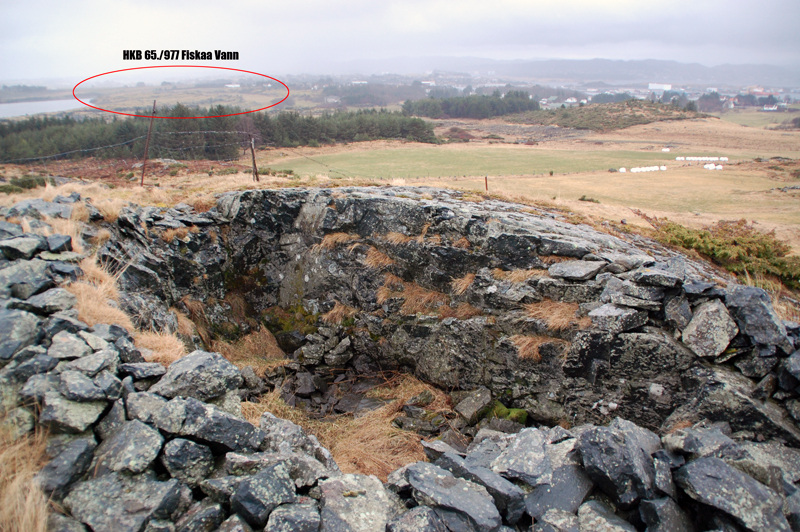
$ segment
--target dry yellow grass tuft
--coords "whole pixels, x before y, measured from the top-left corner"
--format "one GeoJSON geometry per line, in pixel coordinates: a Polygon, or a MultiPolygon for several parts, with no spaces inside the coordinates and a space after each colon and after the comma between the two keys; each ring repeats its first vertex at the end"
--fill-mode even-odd
{"type": "Polygon", "coordinates": [[[252,366],[255,372],[260,375],[270,369],[290,363],[284,352],[279,347],[275,338],[270,331],[263,327],[247,335],[232,343],[221,341],[214,341],[211,346],[213,350],[220,353],[237,367],[252,366]]]}
{"type": "Polygon", "coordinates": [[[452,310],[449,306],[449,298],[446,294],[426,289],[413,282],[406,282],[398,277],[391,274],[386,274],[384,283],[376,293],[376,300],[379,305],[392,298],[400,298],[404,300],[403,304],[399,310],[403,313],[409,315],[420,313],[441,315],[442,312],[452,315],[452,310]]]}
{"type": "Polygon", "coordinates": [[[577,303],[556,302],[546,299],[536,303],[524,305],[525,314],[531,318],[544,321],[549,329],[558,331],[567,329],[573,326],[580,328],[584,328],[591,325],[591,321],[588,317],[578,318],[577,313],[579,306],[577,303]]]}
{"type": "Polygon", "coordinates": [[[538,278],[549,277],[549,274],[547,270],[536,269],[522,270],[516,270],[508,271],[497,268],[492,270],[492,274],[495,279],[502,280],[506,280],[513,283],[518,283],[523,282],[531,278],[538,278]]]}
{"type": "Polygon", "coordinates": [[[370,396],[393,401],[385,406],[356,419],[346,415],[331,419],[319,420],[309,418],[303,411],[288,406],[281,400],[278,390],[262,396],[258,403],[242,403],[243,413],[248,421],[257,424],[262,413],[267,411],[302,426],[306,431],[316,436],[322,445],[329,449],[343,472],[375,475],[384,482],[389,473],[408,463],[424,460],[424,453],[417,434],[397,429],[392,424],[403,404],[409,399],[427,389],[434,394],[434,402],[425,408],[439,412],[452,411],[447,397],[443,392],[418,381],[409,375],[400,375],[368,392],[370,396]]]}
{"type": "Polygon", "coordinates": [[[190,226],[192,227],[171,228],[163,231],[160,236],[162,240],[168,243],[172,242],[176,238],[181,239],[185,239],[188,235],[190,233],[194,234],[199,233],[200,229],[196,226],[190,226]]]}
{"type": "Polygon", "coordinates": [[[544,336],[535,336],[515,335],[510,338],[517,348],[519,358],[524,359],[528,359],[537,362],[541,361],[542,356],[540,352],[540,346],[547,344],[556,344],[566,346],[570,346],[568,341],[561,339],[544,336]]]}
{"type": "Polygon", "coordinates": [[[468,249],[472,246],[471,245],[469,241],[466,237],[461,237],[461,238],[454,242],[453,242],[452,246],[457,248],[468,249]]]}
{"type": "Polygon", "coordinates": [[[429,229],[431,224],[427,223],[426,223],[423,228],[419,236],[417,236],[415,240],[420,244],[423,244],[424,242],[425,237],[429,229]]]}
{"type": "Polygon", "coordinates": [[[314,245],[311,249],[312,252],[317,253],[323,250],[329,250],[333,249],[337,246],[346,243],[351,242],[360,238],[359,234],[352,234],[341,232],[325,235],[320,243],[314,245]]]}
{"type": "Polygon", "coordinates": [[[415,283],[404,283],[404,287],[403,292],[398,296],[404,298],[404,302],[400,310],[404,314],[411,315],[420,313],[429,314],[434,314],[438,312],[440,308],[449,303],[449,297],[442,293],[425,289],[415,283]]]}
{"type": "Polygon", "coordinates": [[[110,231],[106,229],[101,229],[97,234],[91,241],[96,246],[101,246],[109,240],[111,239],[112,235],[110,231]]]}
{"type": "Polygon", "coordinates": [[[188,316],[178,309],[172,306],[169,310],[175,314],[177,320],[178,326],[177,332],[182,335],[191,337],[195,332],[195,325],[188,316]]]}
{"type": "Polygon", "coordinates": [[[398,232],[389,232],[382,238],[391,244],[396,245],[404,244],[409,242],[413,240],[413,238],[398,232]]]}
{"type": "Polygon", "coordinates": [[[130,331],[134,331],[134,326],[129,316],[109,301],[118,301],[119,297],[117,282],[127,265],[114,271],[109,265],[98,264],[94,255],[81,261],[80,266],[84,273],[83,277],[79,281],[71,283],[64,287],[77,298],[77,308],[80,320],[91,326],[100,323],[115,323],[130,331]]]}
{"type": "Polygon", "coordinates": [[[463,320],[478,316],[482,314],[482,311],[468,303],[464,302],[458,304],[454,309],[448,305],[443,305],[440,310],[439,313],[440,318],[455,317],[456,319],[463,320]]]}
{"type": "Polygon", "coordinates": [[[187,295],[180,300],[182,302],[189,312],[189,319],[193,322],[198,335],[199,335],[204,344],[209,345],[211,340],[208,330],[208,320],[205,311],[205,305],[200,301],[193,299],[187,295]]]}
{"type": "Polygon", "coordinates": [[[539,256],[539,258],[544,264],[551,265],[556,263],[574,260],[573,258],[555,255],[547,255],[545,256],[539,256]]]}
{"type": "Polygon", "coordinates": [[[79,220],[75,218],[75,210],[73,210],[73,217],[69,219],[65,219],[58,217],[55,218],[45,217],[44,222],[50,226],[51,230],[45,232],[45,237],[49,234],[60,234],[72,237],[72,241],[73,251],[79,253],[83,253],[83,248],[81,244],[81,225],[79,220]]]}
{"type": "Polygon", "coordinates": [[[0,529],[4,532],[46,532],[49,509],[48,497],[41,491],[34,477],[47,461],[45,451],[47,434],[42,431],[16,439],[12,427],[0,422],[0,509],[0,529]]]}
{"type": "Polygon", "coordinates": [[[365,259],[365,265],[374,269],[382,269],[395,264],[395,261],[388,256],[373,247],[370,247],[365,259]]]}
{"type": "Polygon", "coordinates": [[[116,222],[122,209],[128,205],[128,201],[122,199],[117,197],[111,197],[92,203],[100,212],[103,216],[105,221],[111,223],[116,222]]]}
{"type": "Polygon", "coordinates": [[[469,287],[473,283],[476,276],[473,272],[457,279],[454,279],[451,283],[452,288],[455,295],[461,295],[466,292],[469,287]]]}
{"type": "Polygon", "coordinates": [[[135,345],[140,348],[148,349],[154,353],[146,358],[147,362],[159,362],[165,366],[169,365],[187,354],[185,346],[181,340],[173,333],[164,333],[148,331],[134,334],[135,345]]]}
{"type": "Polygon", "coordinates": [[[329,324],[341,324],[345,318],[350,318],[356,315],[357,309],[354,308],[335,300],[335,304],[332,310],[320,316],[321,320],[329,324]]]}

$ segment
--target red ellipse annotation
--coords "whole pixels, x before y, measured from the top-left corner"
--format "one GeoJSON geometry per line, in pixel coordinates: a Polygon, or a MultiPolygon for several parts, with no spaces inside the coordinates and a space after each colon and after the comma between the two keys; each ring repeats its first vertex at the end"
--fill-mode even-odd
{"type": "Polygon", "coordinates": [[[263,77],[270,79],[279,83],[285,87],[287,92],[286,96],[278,102],[262,108],[242,112],[223,115],[209,116],[181,117],[155,116],[155,118],[166,119],[187,119],[210,118],[224,117],[242,115],[264,110],[278,105],[287,99],[290,93],[289,87],[279,79],[259,73],[245,70],[225,67],[194,65],[159,65],[157,66],[151,66],[137,67],[118,70],[103,73],[87,78],[76,84],[72,92],[74,98],[84,105],[98,110],[115,114],[135,117],[150,118],[152,115],[141,115],[108,110],[90,104],[83,101],[75,95],[75,90],[83,83],[92,79],[106,75],[115,73],[135,70],[159,68],[202,68],[227,70],[257,75],[263,77]]]}

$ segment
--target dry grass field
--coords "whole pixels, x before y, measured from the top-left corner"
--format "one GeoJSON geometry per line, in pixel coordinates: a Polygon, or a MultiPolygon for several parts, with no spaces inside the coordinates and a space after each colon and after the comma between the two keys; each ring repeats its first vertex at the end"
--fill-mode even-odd
{"type": "MultiPolygon", "coordinates": [[[[720,220],[747,218],[765,230],[774,230],[800,254],[800,190],[779,190],[799,185],[800,132],[775,131],[746,127],[713,118],[645,124],[611,132],[570,134],[534,146],[483,140],[475,142],[434,145],[395,141],[375,141],[332,146],[266,149],[257,152],[257,162],[262,175],[260,184],[251,181],[249,153],[236,164],[221,165],[211,161],[191,161],[173,177],[165,165],[149,164],[145,194],[138,187],[139,170],[132,181],[125,178],[131,162],[90,160],[58,162],[35,168],[6,165],[0,172],[5,178],[37,172],[93,179],[116,186],[112,189],[93,188],[89,194],[112,210],[129,201],[164,206],[183,200],[203,210],[215,204],[214,194],[230,190],[300,186],[342,186],[363,184],[436,186],[477,191],[484,190],[484,178],[488,176],[489,192],[553,204],[557,207],[597,218],[643,226],[648,224],[631,213],[632,207],[697,229],[720,220]],[[704,170],[701,163],[675,162],[675,155],[726,156],[731,158],[722,171],[704,170]],[[668,171],[641,173],[608,172],[610,168],[665,165],[668,171]],[[268,170],[293,170],[293,175],[263,175],[268,170]],[[600,203],[578,200],[592,198],[600,203]],[[670,153],[660,151],[669,146],[670,153]]],[[[478,137],[503,125],[498,121],[460,121],[461,126],[478,137]]],[[[0,196],[0,204],[7,204],[25,196],[0,196]]],[[[26,196],[41,194],[34,190],[26,196]]]]}

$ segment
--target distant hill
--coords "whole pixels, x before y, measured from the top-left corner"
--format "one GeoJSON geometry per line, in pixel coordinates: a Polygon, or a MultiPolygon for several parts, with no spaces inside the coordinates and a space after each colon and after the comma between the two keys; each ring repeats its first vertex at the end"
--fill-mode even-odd
{"type": "Polygon", "coordinates": [[[676,84],[697,84],[741,86],[760,85],[787,87],[800,86],[800,70],[768,65],[733,65],[729,64],[709,67],[695,63],[691,64],[660,60],[633,60],[629,61],[600,59],[582,60],[518,60],[508,61],[463,57],[424,57],[416,58],[406,57],[381,60],[340,63],[333,67],[343,72],[391,72],[407,74],[436,70],[470,73],[478,72],[481,76],[494,75],[499,77],[582,82],[593,81],[617,84],[658,82],[676,84]]]}

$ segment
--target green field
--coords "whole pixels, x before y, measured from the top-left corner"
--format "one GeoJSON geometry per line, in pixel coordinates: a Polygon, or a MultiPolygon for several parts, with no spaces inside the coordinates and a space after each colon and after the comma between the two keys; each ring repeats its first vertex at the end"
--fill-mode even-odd
{"type": "MultiPolygon", "coordinates": [[[[333,178],[344,177],[379,179],[428,177],[436,178],[445,177],[513,175],[547,175],[551,171],[558,174],[599,171],[606,171],[611,168],[675,164],[675,153],[663,153],[659,151],[555,150],[518,145],[499,146],[425,145],[415,145],[410,148],[395,148],[370,150],[323,155],[310,155],[311,159],[300,157],[272,158],[266,165],[274,169],[290,169],[300,176],[328,175],[333,178]]],[[[688,152],[684,155],[705,155],[700,152],[688,152]]]]}
{"type": "Polygon", "coordinates": [[[762,128],[779,124],[788,119],[798,116],[796,113],[776,112],[765,112],[761,111],[756,108],[749,108],[745,109],[737,109],[731,110],[721,113],[713,113],[713,116],[717,116],[723,120],[749,127],[762,128]]]}

